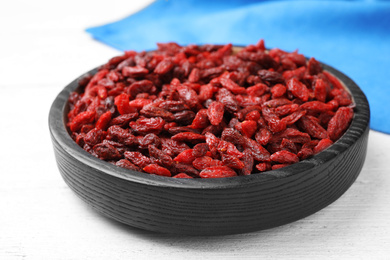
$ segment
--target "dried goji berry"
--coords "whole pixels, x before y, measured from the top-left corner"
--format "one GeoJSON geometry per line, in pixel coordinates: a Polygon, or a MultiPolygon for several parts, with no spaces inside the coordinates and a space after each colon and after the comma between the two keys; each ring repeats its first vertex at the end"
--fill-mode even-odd
{"type": "Polygon", "coordinates": [[[165,121],[160,117],[153,117],[151,118],[140,118],[136,121],[131,121],[129,124],[132,129],[136,132],[140,134],[146,134],[150,133],[159,134],[162,130],[165,123],[165,121]]]}
{"type": "Polygon", "coordinates": [[[177,141],[195,143],[202,142],[206,140],[206,137],[203,135],[191,132],[181,132],[171,137],[172,140],[177,141]]]}
{"type": "Polygon", "coordinates": [[[299,159],[297,155],[288,151],[284,150],[282,150],[272,154],[270,157],[271,161],[284,164],[287,163],[294,163],[299,161],[299,159]]]}
{"type": "Polygon", "coordinates": [[[106,133],[102,131],[102,130],[98,128],[94,128],[87,133],[84,138],[84,142],[91,146],[93,146],[97,144],[102,142],[106,136],[106,133]]]}
{"type": "Polygon", "coordinates": [[[328,124],[328,128],[327,129],[330,139],[334,141],[341,137],[341,136],[348,127],[353,117],[353,109],[350,107],[340,107],[336,112],[334,116],[330,120],[328,124]]]}
{"type": "Polygon", "coordinates": [[[207,112],[208,117],[211,124],[214,125],[218,125],[222,122],[224,113],[224,106],[222,103],[215,101],[213,101],[209,106],[207,112]]]}
{"type": "Polygon", "coordinates": [[[185,173],[178,173],[180,174],[176,174],[176,175],[172,177],[175,178],[194,178],[190,176],[185,173]]]}
{"type": "Polygon", "coordinates": [[[132,163],[126,159],[122,159],[118,161],[114,164],[117,166],[128,169],[136,171],[140,171],[142,169],[132,163]]]}
{"type": "Polygon", "coordinates": [[[216,160],[208,156],[205,156],[197,158],[192,162],[192,164],[196,169],[201,170],[202,170],[209,167],[218,166],[223,166],[223,165],[222,161],[216,160]]]}
{"type": "Polygon", "coordinates": [[[199,143],[194,146],[192,151],[193,155],[193,156],[197,157],[201,157],[205,155],[206,155],[207,151],[208,153],[209,147],[207,143],[199,143]]]}
{"type": "Polygon", "coordinates": [[[147,75],[149,72],[147,69],[141,66],[127,66],[123,68],[122,71],[123,76],[128,77],[139,77],[147,75]]]}
{"type": "Polygon", "coordinates": [[[71,122],[68,124],[71,131],[74,132],[79,130],[84,124],[88,124],[93,122],[94,121],[96,112],[94,111],[84,111],[86,112],[82,112],[73,118],[72,122],[71,122]]]}
{"type": "Polygon", "coordinates": [[[226,166],[212,166],[214,167],[210,167],[206,168],[199,173],[201,174],[199,174],[201,178],[217,178],[232,177],[237,176],[237,173],[233,170],[230,168],[226,166]]]}
{"type": "Polygon", "coordinates": [[[193,149],[189,149],[182,152],[174,158],[174,162],[175,161],[187,164],[192,164],[192,163],[196,158],[193,154],[193,149]]]}
{"type": "Polygon", "coordinates": [[[121,115],[126,114],[137,112],[135,108],[130,106],[129,103],[129,95],[125,94],[127,93],[123,93],[115,97],[115,104],[117,107],[118,111],[121,115]]]}
{"type": "Polygon", "coordinates": [[[104,130],[106,130],[109,125],[110,121],[111,121],[112,113],[109,111],[108,111],[103,114],[102,114],[96,123],[96,128],[104,130]]]}
{"type": "Polygon", "coordinates": [[[149,164],[143,168],[144,171],[150,174],[158,175],[162,176],[171,177],[171,172],[167,169],[156,164],[149,164]]]}
{"type": "Polygon", "coordinates": [[[325,139],[320,140],[318,144],[313,148],[313,152],[316,154],[324,150],[333,144],[333,142],[329,139],[325,138],[325,139]]]}
{"type": "Polygon", "coordinates": [[[250,138],[256,133],[257,129],[257,123],[255,121],[251,120],[246,120],[241,123],[241,133],[245,136],[249,138],[250,138]]]}
{"type": "Polygon", "coordinates": [[[287,90],[294,96],[298,98],[304,102],[308,101],[309,97],[309,92],[306,86],[296,78],[293,78],[287,81],[287,90]]]}
{"type": "Polygon", "coordinates": [[[314,58],[307,59],[297,52],[287,52],[276,48],[266,51],[264,41],[260,40],[257,44],[246,46],[234,52],[231,44],[221,45],[210,44],[181,46],[176,43],[159,43],[157,50],[150,52],[127,51],[122,55],[112,58],[93,75],[87,75],[79,81],[79,92],[71,93],[69,97],[68,127],[76,143],[94,156],[124,168],[177,178],[228,177],[278,169],[307,158],[329,147],[346,131],[353,118],[353,100],[348,90],[335,76],[323,69],[321,64],[314,58]]]}
{"type": "Polygon", "coordinates": [[[327,138],[328,136],[328,134],[326,130],[316,121],[311,119],[311,118],[304,116],[302,116],[298,122],[299,127],[309,134],[311,136],[314,138],[320,139],[327,138]]]}

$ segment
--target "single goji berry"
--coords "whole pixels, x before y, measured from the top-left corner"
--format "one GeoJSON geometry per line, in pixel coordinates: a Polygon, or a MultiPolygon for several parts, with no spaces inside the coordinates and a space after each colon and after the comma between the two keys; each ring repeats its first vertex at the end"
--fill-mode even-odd
{"type": "Polygon", "coordinates": [[[130,106],[129,103],[129,95],[125,94],[127,93],[123,93],[115,97],[115,104],[117,108],[119,113],[122,115],[136,112],[136,110],[135,108],[130,106]]]}
{"type": "Polygon", "coordinates": [[[232,177],[237,176],[237,173],[233,170],[230,168],[226,166],[212,166],[214,167],[209,167],[202,170],[199,175],[200,175],[201,178],[217,178],[232,177]]]}
{"type": "Polygon", "coordinates": [[[353,109],[350,107],[340,107],[336,112],[334,116],[329,120],[327,131],[330,138],[330,139],[334,141],[341,137],[341,136],[348,127],[353,117],[353,109]]]}
{"type": "Polygon", "coordinates": [[[178,173],[180,174],[176,174],[176,175],[172,177],[175,178],[194,178],[190,176],[185,173],[178,173]]]}
{"type": "Polygon", "coordinates": [[[193,154],[193,149],[189,149],[182,152],[174,158],[174,162],[175,161],[187,164],[192,164],[192,163],[196,158],[193,154]]]}
{"type": "Polygon", "coordinates": [[[167,169],[163,167],[156,164],[149,164],[143,168],[144,171],[150,174],[158,175],[162,176],[171,177],[171,172],[167,169]]]}
{"type": "Polygon", "coordinates": [[[216,101],[213,101],[209,106],[207,111],[207,115],[211,124],[214,125],[218,125],[222,122],[224,113],[224,104],[221,103],[216,101]]]}
{"type": "Polygon", "coordinates": [[[287,90],[294,96],[298,98],[304,102],[308,101],[309,97],[309,92],[306,86],[296,78],[293,78],[287,81],[287,90]]]}

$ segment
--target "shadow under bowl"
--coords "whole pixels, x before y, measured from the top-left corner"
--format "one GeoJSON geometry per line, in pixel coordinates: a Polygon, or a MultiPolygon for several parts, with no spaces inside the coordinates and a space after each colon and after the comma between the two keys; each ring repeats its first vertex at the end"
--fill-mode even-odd
{"type": "MultiPolygon", "coordinates": [[[[77,89],[80,77],[66,86],[53,102],[49,115],[49,126],[56,159],[60,173],[67,184],[79,197],[101,214],[118,221],[137,228],[158,232],[188,235],[220,235],[250,232],[275,227],[298,220],[319,211],[339,198],[352,184],[360,173],[366,156],[369,128],[370,111],[368,102],[363,92],[352,80],[339,71],[322,63],[324,69],[336,76],[349,90],[356,105],[354,117],[349,128],[342,137],[329,148],[310,158],[284,168],[253,175],[216,179],[182,179],[170,178],[133,171],[118,167],[97,158],[86,152],[73,141],[66,128],[69,95],[77,89]]],[[[96,73],[95,69],[87,73],[96,73]]]]}

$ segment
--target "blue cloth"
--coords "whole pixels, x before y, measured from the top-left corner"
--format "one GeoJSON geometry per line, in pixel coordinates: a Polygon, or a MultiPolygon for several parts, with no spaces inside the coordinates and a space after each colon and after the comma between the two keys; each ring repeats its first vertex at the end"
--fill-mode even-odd
{"type": "Polygon", "coordinates": [[[267,1],[241,0],[157,0],[144,9],[122,20],[110,24],[86,29],[94,38],[120,50],[150,50],[155,48],[157,42],[167,42],[174,41],[183,45],[192,43],[196,44],[209,43],[221,44],[230,43],[241,45],[254,44],[260,39],[264,39],[267,47],[277,47],[287,51],[293,51],[297,49],[306,56],[315,58],[340,70],[353,79],[362,89],[368,97],[371,109],[371,128],[390,134],[390,2],[384,1],[267,1]]]}

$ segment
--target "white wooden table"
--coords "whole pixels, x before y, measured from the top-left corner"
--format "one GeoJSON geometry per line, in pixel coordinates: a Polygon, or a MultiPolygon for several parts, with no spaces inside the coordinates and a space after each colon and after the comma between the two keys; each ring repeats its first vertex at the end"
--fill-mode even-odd
{"type": "Polygon", "coordinates": [[[219,237],[182,237],[151,233],[122,225],[99,215],[85,204],[70,190],[62,179],[56,165],[47,124],[49,108],[55,97],[66,84],[84,72],[105,62],[113,56],[118,55],[118,51],[96,41],[84,32],[84,28],[117,20],[147,5],[151,1],[124,1],[114,0],[106,2],[89,1],[50,1],[46,0],[24,1],[19,0],[0,3],[0,135],[0,259],[202,259],[380,259],[390,259],[390,136],[371,130],[366,162],[360,176],[350,189],[336,202],[314,215],[288,225],[260,232],[219,237]]]}

